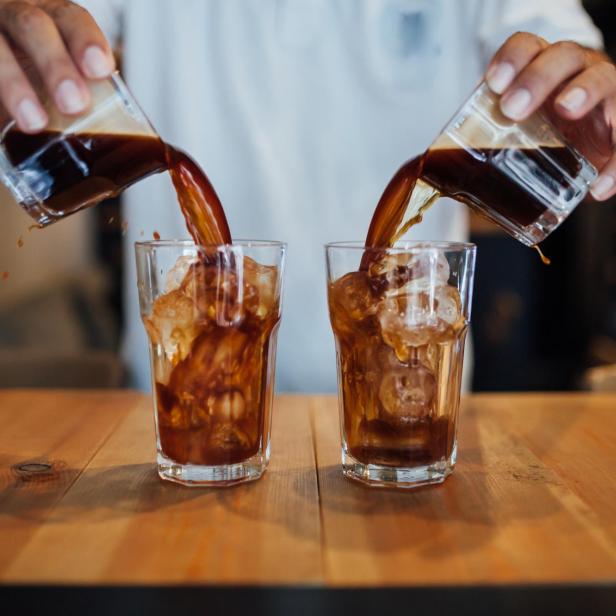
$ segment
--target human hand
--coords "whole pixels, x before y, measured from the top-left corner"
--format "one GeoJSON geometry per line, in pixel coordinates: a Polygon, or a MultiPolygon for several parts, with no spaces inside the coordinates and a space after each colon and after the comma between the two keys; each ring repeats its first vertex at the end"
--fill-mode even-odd
{"type": "Polygon", "coordinates": [[[106,77],[114,70],[115,62],[109,45],[93,18],[84,8],[66,0],[0,0],[0,102],[22,131],[32,133],[43,129],[48,121],[48,116],[35,92],[35,83],[41,81],[62,114],[78,115],[87,109],[90,103],[90,94],[84,79],[101,79],[106,77]]]}
{"type": "Polygon", "coordinates": [[[574,42],[564,41],[551,44],[536,35],[519,32],[510,37],[496,53],[486,72],[486,82],[494,92],[501,95],[500,106],[503,114],[515,121],[524,120],[542,106],[567,139],[598,168],[600,174],[591,187],[591,193],[596,200],[603,201],[616,194],[616,67],[603,53],[583,47],[574,42]]]}

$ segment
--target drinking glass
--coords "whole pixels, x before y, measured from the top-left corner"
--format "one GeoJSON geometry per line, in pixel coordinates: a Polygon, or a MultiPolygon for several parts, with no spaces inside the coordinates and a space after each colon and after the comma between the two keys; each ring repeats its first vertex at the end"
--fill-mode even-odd
{"type": "Polygon", "coordinates": [[[286,246],[280,242],[238,241],[230,245],[199,247],[190,241],[150,241],[136,243],[137,275],[142,319],[149,337],[156,427],[158,472],[161,478],[187,485],[228,485],[260,478],[270,458],[270,433],[277,335],[281,314],[282,278],[286,246]]]}
{"type": "MultiPolygon", "coordinates": [[[[49,117],[48,126],[41,133],[27,134],[20,131],[11,119],[0,127],[0,178],[17,202],[41,226],[48,225],[71,214],[118,194],[127,187],[150,174],[163,171],[166,167],[163,147],[156,132],[117,72],[105,80],[88,82],[92,100],[89,110],[79,117],[62,115],[51,101],[47,100],[45,107],[49,117]]],[[[38,94],[45,101],[44,91],[38,94]]]]}
{"type": "Polygon", "coordinates": [[[438,184],[446,184],[466,203],[497,224],[514,237],[528,246],[536,245],[556,229],[588,194],[591,184],[597,176],[597,171],[563,136],[540,110],[524,121],[516,122],[505,117],[500,110],[498,98],[483,81],[455,114],[429,148],[429,152],[457,152],[453,158],[431,171],[429,158],[424,169],[424,178],[429,184],[433,174],[438,184]]]}
{"type": "Polygon", "coordinates": [[[337,357],[342,466],[344,475],[370,485],[407,488],[443,481],[454,469],[457,449],[457,429],[465,338],[470,320],[476,246],[462,243],[402,241],[390,248],[365,248],[361,242],[332,243],[326,246],[329,312],[336,345],[337,357]]]}

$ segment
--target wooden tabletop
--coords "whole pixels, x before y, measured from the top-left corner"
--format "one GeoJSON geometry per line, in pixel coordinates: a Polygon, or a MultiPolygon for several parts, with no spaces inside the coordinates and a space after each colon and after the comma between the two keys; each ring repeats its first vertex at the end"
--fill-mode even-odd
{"type": "Polygon", "coordinates": [[[0,391],[0,580],[4,585],[78,584],[93,585],[202,585],[344,587],[406,587],[574,584],[616,585],[616,394],[513,394],[475,395],[464,399],[459,434],[459,462],[453,475],[441,486],[408,491],[370,489],[343,478],[340,471],[338,414],[334,396],[280,396],[275,400],[271,466],[260,481],[231,488],[203,489],[187,488],[162,482],[155,472],[154,426],[150,398],[135,392],[0,391]],[[29,475],[23,463],[50,462],[54,471],[46,476],[29,475]]]}

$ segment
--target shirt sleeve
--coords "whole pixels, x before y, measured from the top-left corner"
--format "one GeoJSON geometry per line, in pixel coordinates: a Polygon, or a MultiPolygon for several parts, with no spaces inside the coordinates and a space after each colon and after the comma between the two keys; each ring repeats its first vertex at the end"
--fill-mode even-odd
{"type": "Polygon", "coordinates": [[[84,8],[92,15],[113,47],[117,46],[121,32],[121,22],[124,0],[74,0],[84,8]]]}
{"type": "Polygon", "coordinates": [[[583,7],[580,0],[482,0],[479,34],[479,41],[482,51],[483,58],[486,64],[508,37],[519,31],[524,31],[539,35],[551,43],[560,40],[571,40],[588,47],[599,49],[603,46],[602,36],[583,7]]]}

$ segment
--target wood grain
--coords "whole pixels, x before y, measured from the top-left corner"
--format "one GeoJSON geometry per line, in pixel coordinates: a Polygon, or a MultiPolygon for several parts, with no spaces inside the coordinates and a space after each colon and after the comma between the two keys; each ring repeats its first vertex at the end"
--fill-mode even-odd
{"type": "Polygon", "coordinates": [[[341,477],[338,415],[335,397],[279,396],[275,402],[271,466],[260,481],[227,489],[191,489],[162,482],[155,474],[153,420],[149,397],[129,392],[0,392],[0,580],[5,583],[170,584],[301,584],[335,586],[439,585],[616,582],[616,396],[612,394],[508,394],[471,396],[464,401],[461,417],[459,463],[453,476],[443,485],[410,492],[370,489],[341,477]],[[29,459],[47,459],[56,465],[46,481],[25,480],[11,467],[29,459]]]}
{"type": "Polygon", "coordinates": [[[456,472],[442,486],[425,488],[409,493],[369,489],[346,480],[340,476],[335,401],[330,398],[314,399],[312,409],[321,500],[326,580],[333,585],[540,583],[616,580],[616,433],[616,400],[615,396],[563,395],[486,395],[470,397],[463,405],[459,435],[460,453],[456,472]]]}
{"type": "Polygon", "coordinates": [[[318,500],[315,468],[306,400],[286,398],[276,401],[273,423],[273,459],[264,477],[258,482],[226,489],[195,489],[164,483],[157,476],[154,463],[155,447],[153,418],[149,398],[133,404],[129,414],[64,497],[55,507],[49,519],[13,561],[4,576],[5,581],[65,582],[150,583],[192,582],[225,583],[308,583],[321,581],[321,567],[318,500]]]}
{"type": "Polygon", "coordinates": [[[0,419],[2,427],[0,434],[0,578],[11,562],[48,518],[52,510],[67,492],[128,410],[128,405],[141,397],[135,393],[63,392],[34,392],[5,389],[0,396],[0,419]],[[52,473],[38,476],[19,475],[15,467],[31,461],[51,463],[52,473]]]}

